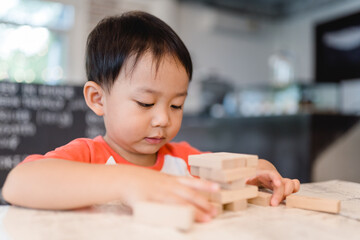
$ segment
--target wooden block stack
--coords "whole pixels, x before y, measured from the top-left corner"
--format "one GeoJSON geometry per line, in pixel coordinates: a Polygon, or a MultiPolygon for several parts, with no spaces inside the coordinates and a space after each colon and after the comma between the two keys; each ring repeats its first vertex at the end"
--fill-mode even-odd
{"type": "Polygon", "coordinates": [[[237,211],[245,209],[247,206],[247,200],[258,196],[258,188],[255,186],[246,185],[246,179],[256,176],[256,169],[258,162],[258,157],[255,155],[241,154],[221,152],[216,153],[209,153],[197,155],[190,155],[188,161],[191,168],[192,175],[198,176],[201,178],[216,182],[220,184],[221,189],[218,193],[207,194],[208,199],[221,210],[223,209],[231,211],[237,211]]]}

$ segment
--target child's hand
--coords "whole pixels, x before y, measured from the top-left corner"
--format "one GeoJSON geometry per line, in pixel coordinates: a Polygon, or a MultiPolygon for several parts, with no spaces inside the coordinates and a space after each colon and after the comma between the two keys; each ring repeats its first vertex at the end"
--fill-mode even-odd
{"type": "Polygon", "coordinates": [[[216,214],[216,210],[205,197],[201,195],[200,191],[213,192],[220,190],[218,184],[212,183],[204,180],[188,177],[177,177],[158,172],[151,170],[136,167],[131,169],[131,173],[129,172],[128,184],[128,188],[124,189],[122,201],[132,207],[137,201],[152,201],[166,203],[170,203],[190,205],[195,208],[195,221],[204,222],[211,220],[216,214]]]}
{"type": "Polygon", "coordinates": [[[257,172],[257,176],[248,180],[247,183],[252,185],[263,186],[272,190],[273,190],[273,195],[271,199],[271,206],[277,206],[287,196],[300,190],[300,183],[298,179],[294,179],[284,178],[274,169],[267,170],[265,167],[265,170],[259,169],[257,172]]]}

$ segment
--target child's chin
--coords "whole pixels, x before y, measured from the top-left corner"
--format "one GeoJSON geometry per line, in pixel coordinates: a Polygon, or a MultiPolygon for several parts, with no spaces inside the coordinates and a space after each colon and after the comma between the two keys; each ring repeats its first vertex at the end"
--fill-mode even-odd
{"type": "Polygon", "coordinates": [[[159,146],[150,146],[142,148],[140,152],[143,154],[156,154],[163,145],[159,146]]]}

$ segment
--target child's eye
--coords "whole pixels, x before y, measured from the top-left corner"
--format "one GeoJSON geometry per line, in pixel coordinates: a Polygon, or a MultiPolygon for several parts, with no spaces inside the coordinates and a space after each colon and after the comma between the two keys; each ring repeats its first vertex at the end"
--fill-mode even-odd
{"type": "Polygon", "coordinates": [[[137,104],[142,107],[148,108],[153,106],[155,104],[150,104],[144,103],[137,101],[137,104]]]}
{"type": "Polygon", "coordinates": [[[178,110],[182,109],[182,105],[177,106],[179,105],[172,105],[170,106],[174,109],[180,109],[178,110]]]}

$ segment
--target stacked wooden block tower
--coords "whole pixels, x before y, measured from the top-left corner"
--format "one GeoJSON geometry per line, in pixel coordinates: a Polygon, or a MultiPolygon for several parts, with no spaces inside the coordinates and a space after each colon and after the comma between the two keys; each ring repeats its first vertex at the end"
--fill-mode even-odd
{"type": "MultiPolygon", "coordinates": [[[[271,195],[273,194],[259,191],[257,186],[246,185],[246,179],[256,176],[256,168],[258,164],[258,157],[254,155],[231,153],[219,152],[217,153],[209,153],[197,155],[190,155],[188,161],[191,168],[191,173],[204,179],[219,183],[221,190],[215,193],[203,193],[217,208],[220,215],[223,210],[234,211],[239,211],[247,208],[247,203],[264,206],[270,206],[271,195]]],[[[187,231],[193,226],[195,212],[193,207],[184,205],[166,204],[151,202],[139,202],[133,207],[134,217],[136,221],[148,224],[172,227],[187,231]]],[[[298,195],[287,196],[285,206],[332,213],[340,213],[340,200],[329,199],[298,195]]]]}
{"type": "MultiPolygon", "coordinates": [[[[234,211],[238,211],[247,208],[247,203],[265,206],[270,206],[271,193],[258,192],[258,186],[246,185],[246,179],[256,176],[256,168],[258,164],[258,157],[254,155],[220,152],[216,153],[208,153],[197,155],[190,155],[188,160],[191,167],[191,173],[204,179],[219,183],[221,190],[215,193],[202,193],[207,197],[210,202],[216,206],[218,210],[218,214],[222,214],[223,210],[234,211]]],[[[194,208],[189,206],[176,205],[172,204],[166,204],[151,202],[139,202],[133,207],[134,217],[136,221],[148,224],[163,226],[174,227],[183,230],[189,230],[194,222],[194,208]]]]}
{"type": "Polygon", "coordinates": [[[191,167],[191,174],[220,184],[221,190],[216,193],[203,193],[218,209],[218,213],[222,213],[222,210],[237,211],[245,209],[247,206],[248,199],[252,199],[258,197],[258,187],[256,186],[246,185],[246,179],[256,176],[256,169],[258,162],[258,157],[255,155],[241,154],[221,152],[215,153],[208,153],[197,155],[189,155],[189,164],[191,167]]]}

